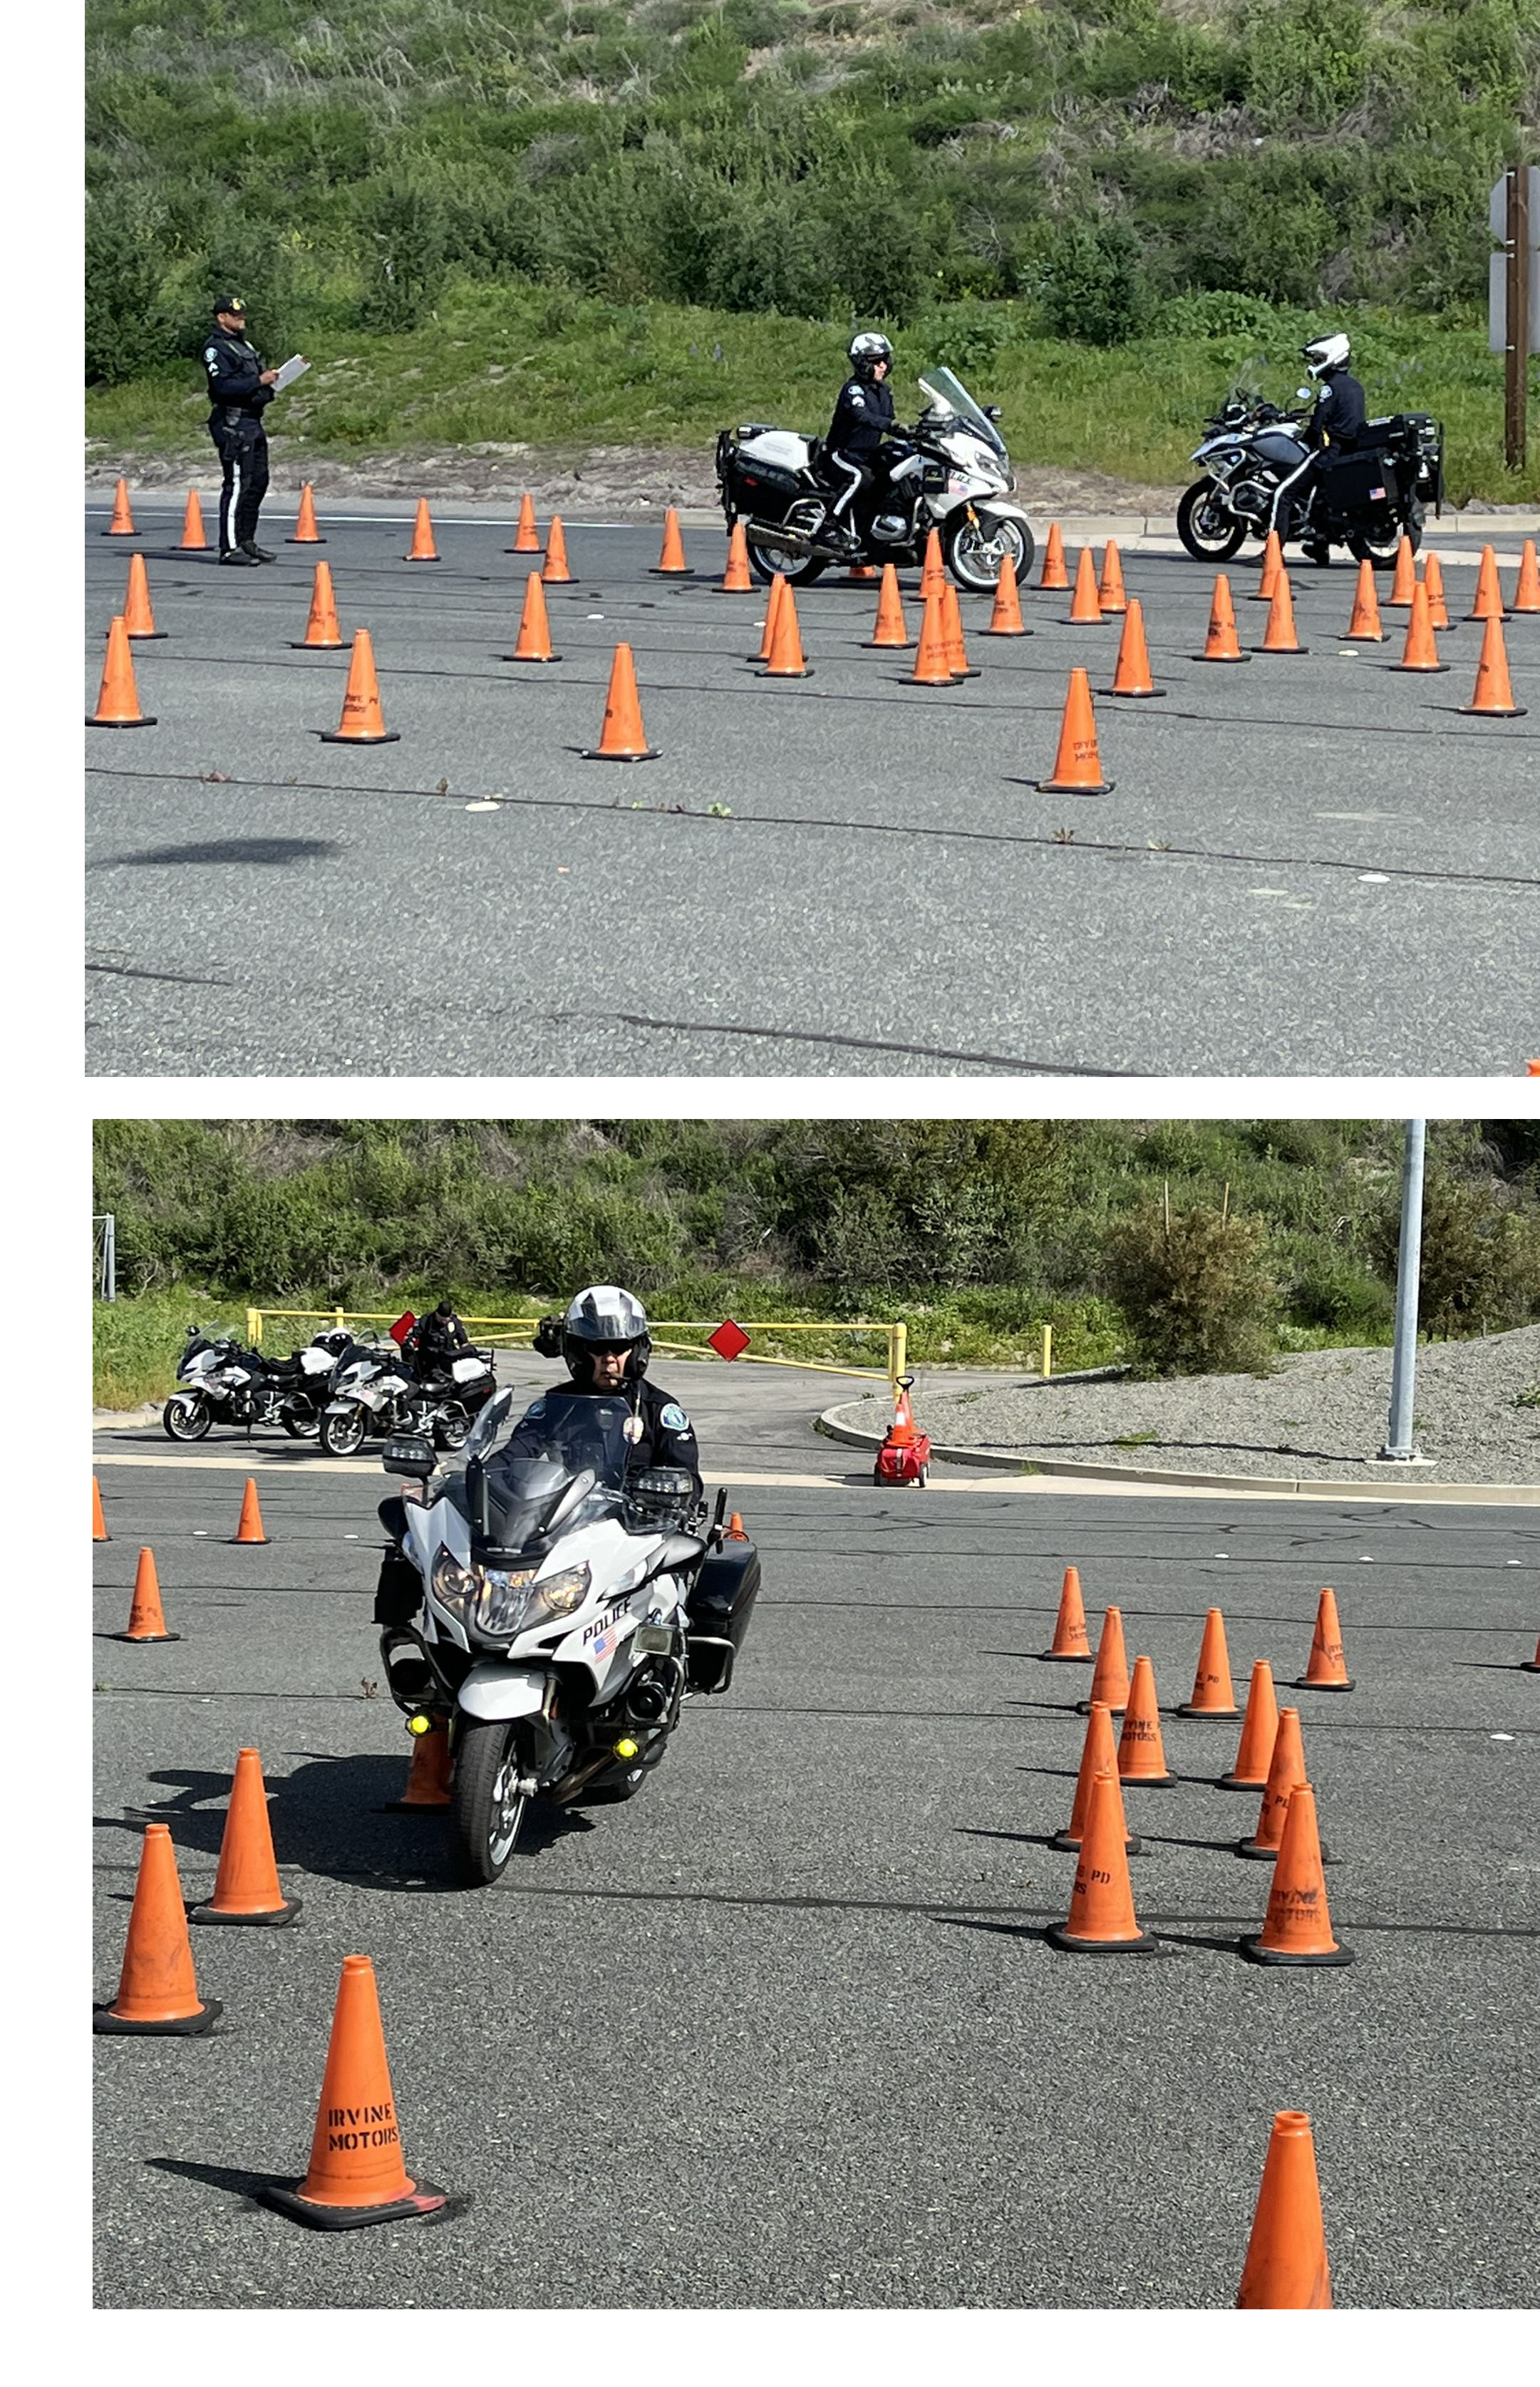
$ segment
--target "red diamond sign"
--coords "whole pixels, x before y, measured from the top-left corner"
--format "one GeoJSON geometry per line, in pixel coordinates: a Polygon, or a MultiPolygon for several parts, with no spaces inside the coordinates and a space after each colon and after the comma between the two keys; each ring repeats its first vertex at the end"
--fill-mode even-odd
{"type": "Polygon", "coordinates": [[[709,1345],[725,1360],[735,1360],[749,1345],[751,1338],[729,1318],[707,1338],[709,1345]]]}

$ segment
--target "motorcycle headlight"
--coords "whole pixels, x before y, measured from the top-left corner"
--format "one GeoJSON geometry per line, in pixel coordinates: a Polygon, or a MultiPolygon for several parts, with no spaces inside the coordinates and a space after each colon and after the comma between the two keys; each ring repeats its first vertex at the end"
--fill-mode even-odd
{"type": "Polygon", "coordinates": [[[431,1572],[431,1591],[435,1601],[461,1623],[466,1622],[470,1605],[476,1596],[477,1581],[475,1574],[460,1564],[447,1547],[441,1547],[435,1558],[431,1572]]]}
{"type": "Polygon", "coordinates": [[[490,1636],[510,1636],[520,1627],[528,1591],[536,1572],[534,1566],[517,1570],[478,1568],[475,1572],[478,1587],[474,1620],[477,1629],[490,1636]]]}
{"type": "Polygon", "coordinates": [[[585,1562],[580,1566],[563,1571],[543,1581],[531,1598],[524,1622],[525,1629],[541,1622],[569,1614],[581,1605],[589,1591],[590,1567],[585,1562]]]}

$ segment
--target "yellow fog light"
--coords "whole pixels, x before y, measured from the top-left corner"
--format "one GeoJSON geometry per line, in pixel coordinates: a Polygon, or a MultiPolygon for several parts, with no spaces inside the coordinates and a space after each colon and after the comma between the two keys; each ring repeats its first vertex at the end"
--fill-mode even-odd
{"type": "Polygon", "coordinates": [[[634,1759],[639,1752],[639,1745],[631,1737],[624,1737],[616,1742],[613,1752],[616,1758],[625,1762],[634,1759]]]}
{"type": "Polygon", "coordinates": [[[410,1736],[418,1737],[427,1734],[433,1729],[433,1719],[425,1713],[418,1712],[408,1717],[406,1728],[410,1736]]]}

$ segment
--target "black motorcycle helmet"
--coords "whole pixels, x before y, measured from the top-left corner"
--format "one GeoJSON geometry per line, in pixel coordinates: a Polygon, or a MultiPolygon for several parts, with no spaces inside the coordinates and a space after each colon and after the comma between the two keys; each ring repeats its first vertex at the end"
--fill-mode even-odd
{"type": "Polygon", "coordinates": [[[855,376],[864,383],[871,383],[877,365],[885,362],[891,373],[894,350],[886,336],[878,333],[868,332],[856,335],[849,346],[848,357],[855,376]]]}
{"type": "Polygon", "coordinates": [[[652,1351],[646,1315],[642,1307],[627,1291],[615,1286],[589,1286],[574,1298],[562,1322],[561,1354],[574,1383],[586,1385],[592,1381],[592,1354],[596,1347],[626,1349],[625,1382],[638,1382],[644,1375],[652,1351]]]}

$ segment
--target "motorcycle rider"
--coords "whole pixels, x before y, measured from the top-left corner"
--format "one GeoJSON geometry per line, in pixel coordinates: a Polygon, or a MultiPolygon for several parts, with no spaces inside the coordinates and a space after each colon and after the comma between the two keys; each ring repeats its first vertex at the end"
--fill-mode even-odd
{"type": "Polygon", "coordinates": [[[561,1353],[575,1392],[586,1395],[623,1395],[632,1410],[626,1428],[636,1470],[657,1465],[686,1469],[690,1473],[698,1498],[702,1491],[696,1438],[688,1415],[668,1392],[644,1380],[652,1347],[644,1308],[626,1290],[616,1286],[595,1285],[579,1292],[561,1320],[542,1320],[534,1347],[549,1357],[561,1353]]]}
{"type": "Polygon", "coordinates": [[[885,434],[895,428],[893,397],[888,384],[893,360],[892,346],[882,334],[868,332],[856,335],[847,350],[852,372],[839,393],[824,448],[824,461],[838,492],[820,538],[844,558],[858,560],[863,550],[860,541],[844,520],[856,496],[873,486],[881,474],[877,456],[885,434]]]}
{"type": "Polygon", "coordinates": [[[470,1346],[470,1338],[463,1324],[448,1300],[444,1300],[428,1315],[416,1320],[404,1337],[401,1345],[402,1356],[412,1363],[420,1379],[448,1370],[454,1359],[470,1346]]]}
{"type": "MultiPolygon", "coordinates": [[[[1351,454],[1367,426],[1367,410],[1364,387],[1347,369],[1351,347],[1347,335],[1338,333],[1310,340],[1301,351],[1311,378],[1320,383],[1320,392],[1303,437],[1311,452],[1276,489],[1269,525],[1278,530],[1281,545],[1292,537],[1292,526],[1320,474],[1328,453],[1351,454]]],[[[1310,540],[1304,550],[1313,562],[1323,565],[1330,558],[1330,546],[1310,540]]]]}

